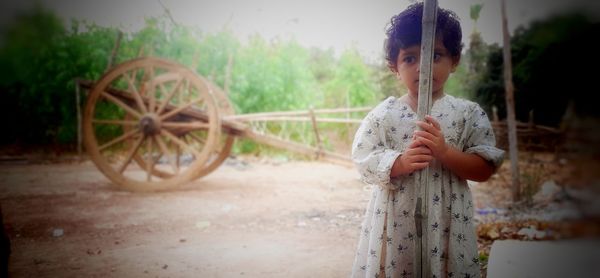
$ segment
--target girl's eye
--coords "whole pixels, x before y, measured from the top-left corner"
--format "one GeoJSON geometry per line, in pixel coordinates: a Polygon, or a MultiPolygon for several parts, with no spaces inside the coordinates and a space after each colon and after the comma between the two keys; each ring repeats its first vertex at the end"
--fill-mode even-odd
{"type": "Polygon", "coordinates": [[[412,64],[412,63],[416,62],[416,58],[413,56],[407,56],[403,58],[403,62],[408,64],[412,64]]]}
{"type": "Polygon", "coordinates": [[[441,59],[442,55],[438,53],[434,53],[434,57],[433,58],[434,62],[437,62],[441,59]]]}

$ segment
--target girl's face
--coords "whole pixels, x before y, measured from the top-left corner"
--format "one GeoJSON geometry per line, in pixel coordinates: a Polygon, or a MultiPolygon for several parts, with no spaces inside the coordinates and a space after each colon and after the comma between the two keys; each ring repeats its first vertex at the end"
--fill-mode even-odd
{"type": "MultiPolygon", "coordinates": [[[[420,45],[415,45],[404,49],[400,49],[397,62],[397,76],[405,85],[408,89],[410,94],[416,97],[418,94],[420,66],[420,45]]],[[[443,94],[443,87],[448,78],[450,73],[454,72],[459,61],[460,58],[452,57],[440,39],[436,39],[434,47],[433,79],[432,87],[433,91],[433,95],[443,94]]]]}

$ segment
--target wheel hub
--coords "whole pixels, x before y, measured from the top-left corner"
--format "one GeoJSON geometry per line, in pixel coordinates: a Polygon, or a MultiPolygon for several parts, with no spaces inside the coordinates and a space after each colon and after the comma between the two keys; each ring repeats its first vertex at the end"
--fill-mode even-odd
{"type": "Polygon", "coordinates": [[[151,113],[149,113],[144,115],[141,119],[139,124],[140,128],[145,136],[152,136],[157,134],[160,133],[161,126],[161,122],[157,114],[151,113]]]}

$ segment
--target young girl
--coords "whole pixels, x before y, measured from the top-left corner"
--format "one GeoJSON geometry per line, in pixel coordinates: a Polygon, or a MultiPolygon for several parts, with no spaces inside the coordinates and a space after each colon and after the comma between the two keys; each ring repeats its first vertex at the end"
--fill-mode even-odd
{"type": "Polygon", "coordinates": [[[361,229],[359,244],[352,271],[352,277],[411,277],[415,271],[415,244],[417,240],[414,217],[415,202],[418,192],[414,172],[429,166],[429,204],[427,228],[422,235],[428,241],[432,277],[480,277],[476,237],[472,223],[473,203],[466,180],[485,181],[492,175],[503,159],[504,152],[496,147],[494,134],[486,114],[476,103],[444,94],[444,85],[450,73],[454,72],[459,62],[462,48],[460,23],[455,13],[445,9],[438,9],[434,50],[431,115],[426,116],[424,121],[417,121],[416,110],[418,94],[421,29],[423,3],[415,3],[391,19],[391,24],[386,31],[387,37],[385,47],[388,66],[408,89],[408,93],[400,98],[390,97],[381,103],[367,115],[356,134],[353,145],[352,157],[365,183],[374,185],[372,194],[361,229]],[[422,127],[422,131],[417,131],[416,126],[422,127]]]}

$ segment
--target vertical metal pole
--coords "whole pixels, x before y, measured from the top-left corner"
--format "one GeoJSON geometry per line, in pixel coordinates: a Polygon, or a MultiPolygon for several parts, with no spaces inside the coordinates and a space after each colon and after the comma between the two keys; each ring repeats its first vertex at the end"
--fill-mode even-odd
{"type": "MultiPolygon", "coordinates": [[[[438,3],[437,0],[425,0],[424,4],[422,22],[422,33],[421,44],[419,85],[417,115],[417,119],[422,121],[426,115],[430,114],[432,103],[432,72],[436,24],[438,3]]],[[[415,174],[415,184],[418,185],[418,195],[415,210],[415,221],[417,237],[417,241],[415,253],[416,258],[415,269],[415,277],[431,277],[430,268],[430,257],[428,253],[429,248],[427,235],[429,200],[429,167],[428,167],[415,174]]]]}

